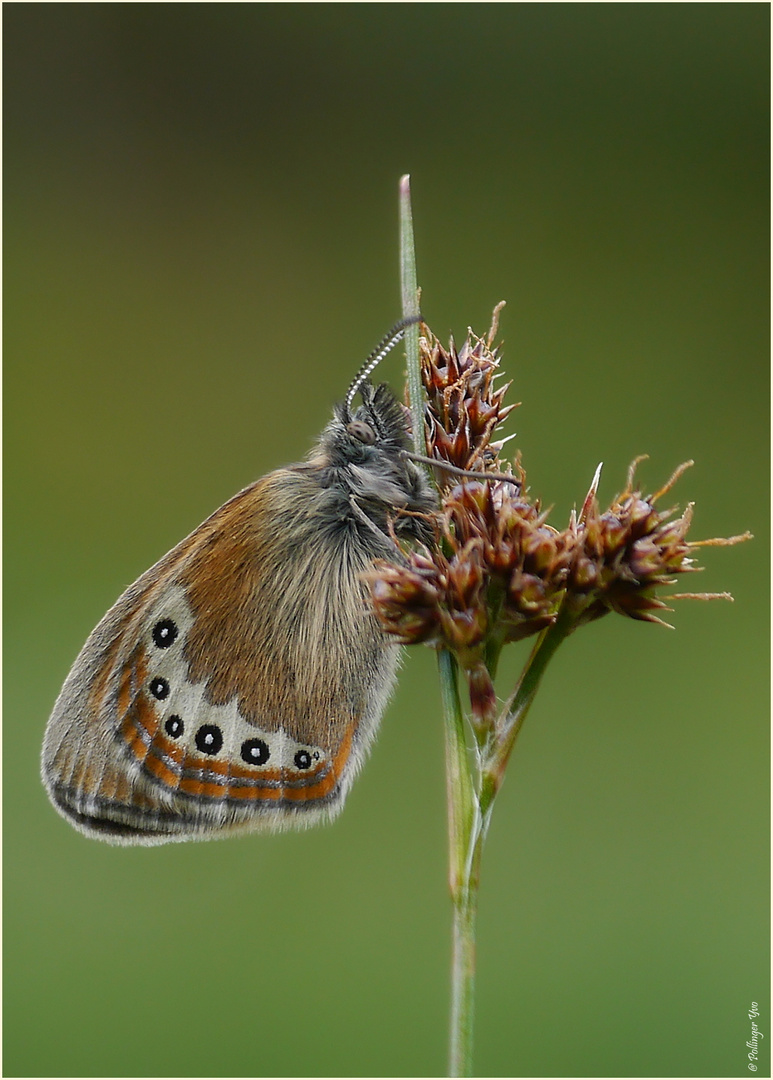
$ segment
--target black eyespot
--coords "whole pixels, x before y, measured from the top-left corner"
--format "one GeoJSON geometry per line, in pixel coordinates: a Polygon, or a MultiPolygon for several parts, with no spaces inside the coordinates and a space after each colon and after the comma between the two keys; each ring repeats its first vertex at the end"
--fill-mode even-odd
{"type": "Polygon", "coordinates": [[[166,720],[164,726],[166,732],[170,737],[175,738],[181,737],[184,731],[184,726],[181,718],[177,715],[172,714],[166,720]]]}
{"type": "Polygon", "coordinates": [[[347,432],[359,441],[367,445],[373,445],[376,441],[376,434],[372,427],[363,421],[359,420],[353,420],[347,426],[347,432]]]}
{"type": "Polygon", "coordinates": [[[270,754],[268,746],[262,739],[254,738],[243,741],[241,748],[241,756],[244,761],[252,765],[260,765],[264,764],[269,760],[270,754]]]}
{"type": "Polygon", "coordinates": [[[223,743],[223,737],[220,728],[215,725],[204,725],[196,731],[195,742],[198,749],[203,753],[210,755],[214,755],[218,753],[222,747],[223,743]]]}
{"type": "Polygon", "coordinates": [[[168,696],[170,688],[168,682],[164,679],[160,677],[156,677],[151,680],[149,686],[151,694],[158,700],[163,700],[168,696]]]}
{"type": "Polygon", "coordinates": [[[179,633],[177,625],[170,619],[164,619],[155,624],[152,631],[152,635],[154,643],[158,648],[162,649],[167,648],[173,644],[179,633]]]}
{"type": "Polygon", "coordinates": [[[310,753],[307,751],[303,750],[297,752],[294,757],[294,763],[297,768],[303,770],[307,769],[311,766],[312,760],[310,753]]]}

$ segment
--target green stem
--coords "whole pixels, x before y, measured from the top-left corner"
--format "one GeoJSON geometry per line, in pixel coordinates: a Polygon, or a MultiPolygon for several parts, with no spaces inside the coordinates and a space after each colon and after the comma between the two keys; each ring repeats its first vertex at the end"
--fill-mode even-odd
{"type": "Polygon", "coordinates": [[[467,890],[455,900],[453,908],[452,1001],[448,1076],[453,1077],[469,1077],[473,1075],[472,1064],[476,946],[477,882],[475,888],[467,890]]]}
{"type": "MultiPolygon", "coordinates": [[[[442,648],[438,657],[445,726],[447,796],[449,827],[449,885],[453,908],[453,928],[449,1076],[472,1077],[472,1061],[476,959],[476,922],[482,850],[496,793],[501,785],[507,761],[549,659],[571,626],[561,615],[554,626],[540,636],[518,684],[502,712],[500,721],[471,751],[459,694],[458,667],[454,656],[442,648]],[[473,751],[476,755],[474,771],[469,757],[473,751]]],[[[405,318],[415,317],[419,310],[409,176],[400,180],[400,253],[402,308],[405,318]]],[[[415,453],[424,454],[424,403],[420,365],[418,324],[408,327],[405,334],[408,388],[415,453]]],[[[503,642],[497,638],[487,643],[486,666],[493,677],[503,642]]]]}
{"type": "Polygon", "coordinates": [[[573,622],[564,608],[559,614],[556,622],[539,636],[514,691],[502,709],[502,719],[499,724],[499,736],[493,741],[491,749],[481,769],[480,798],[480,810],[487,819],[490,814],[493,800],[503,781],[507,764],[518,735],[538,689],[543,675],[550,660],[561,643],[571,631],[573,622]]]}
{"type": "Polygon", "coordinates": [[[471,1076],[474,1010],[475,966],[475,936],[480,857],[484,830],[477,797],[470,772],[463,714],[458,689],[458,671],[456,661],[448,651],[442,649],[438,654],[446,739],[446,769],[449,827],[449,886],[453,907],[453,942],[452,949],[449,1075],[453,1077],[471,1076]]]}
{"type": "MultiPolygon", "coordinates": [[[[402,311],[404,319],[419,316],[418,290],[409,175],[404,175],[400,181],[400,256],[402,311]]],[[[415,323],[406,328],[404,337],[407,361],[407,381],[412,424],[412,436],[414,453],[425,454],[424,439],[424,402],[419,355],[419,326],[415,323]]]]}
{"type": "Polygon", "coordinates": [[[453,933],[449,1075],[453,1077],[472,1077],[472,1061],[476,959],[476,921],[482,851],[496,795],[501,786],[509,757],[549,661],[572,627],[572,621],[566,612],[561,612],[555,624],[538,638],[517,685],[503,710],[497,733],[476,749],[476,769],[473,775],[463,712],[459,695],[457,662],[450,652],[440,649],[438,656],[446,738],[446,770],[449,828],[449,885],[453,907],[453,933]]]}

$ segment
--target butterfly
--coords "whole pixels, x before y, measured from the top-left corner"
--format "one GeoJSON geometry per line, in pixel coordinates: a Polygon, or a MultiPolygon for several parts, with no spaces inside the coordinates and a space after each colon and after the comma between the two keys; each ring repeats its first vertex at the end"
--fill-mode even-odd
{"type": "Polygon", "coordinates": [[[385,638],[367,604],[362,574],[378,559],[400,559],[394,537],[423,538],[437,499],[424,473],[408,458],[406,410],[385,383],[374,388],[367,377],[399,339],[412,319],[400,322],[365,362],[306,461],[273,471],[234,496],[128,588],[91,633],[67,677],[46,728],[41,773],[54,807],[84,834],[116,844],[153,844],[307,825],[337,814],[375,735],[395,678],[399,649],[385,638]],[[357,392],[363,404],[352,411],[357,392]]]}

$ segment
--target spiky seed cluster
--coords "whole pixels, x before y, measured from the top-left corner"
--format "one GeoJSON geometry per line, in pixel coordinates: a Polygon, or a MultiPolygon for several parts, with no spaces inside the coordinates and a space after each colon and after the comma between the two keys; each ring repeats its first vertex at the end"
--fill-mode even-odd
{"type": "Polygon", "coordinates": [[[554,621],[557,601],[566,581],[571,561],[571,551],[564,537],[545,523],[546,514],[540,512],[539,504],[532,504],[510,483],[497,481],[459,485],[445,501],[444,539],[459,564],[464,564],[467,550],[479,551],[493,631],[504,643],[517,640],[538,632],[554,621]]]}
{"type": "MultiPolygon", "coordinates": [[[[637,458],[630,466],[625,490],[614,498],[609,509],[601,513],[596,495],[598,473],[587,496],[578,522],[572,517],[567,532],[572,539],[574,555],[568,580],[566,602],[576,625],[591,621],[611,611],[640,620],[665,624],[653,612],[671,609],[653,591],[659,586],[675,583],[675,575],[699,571],[691,556],[696,546],[729,545],[748,539],[749,535],[690,543],[685,539],[693,517],[693,503],[689,504],[679,517],[674,518],[675,508],[660,512],[655,505],[693,462],[681,464],[665,485],[653,494],[645,495],[634,484],[636,468],[642,458],[637,458]]],[[[683,594],[702,599],[729,598],[729,594],[704,594],[683,594]]]]}
{"type": "MultiPolygon", "coordinates": [[[[496,700],[490,675],[501,645],[538,633],[555,622],[560,611],[567,617],[566,632],[611,611],[644,621],[661,622],[653,612],[667,607],[654,593],[655,587],[672,582],[674,575],[697,570],[690,555],[698,543],[685,541],[693,513],[691,504],[679,518],[655,506],[691,463],[680,466],[662,489],[646,497],[633,483],[638,459],[629,470],[626,489],[601,513],[596,496],[599,469],[578,517],[573,511],[568,528],[560,533],[546,523],[546,514],[526,495],[525,474],[517,459],[515,479],[461,480],[440,468],[442,497],[434,547],[406,552],[404,564],[379,563],[368,576],[374,609],[384,629],[404,644],[422,643],[450,649],[468,675],[473,712],[479,719],[491,715],[496,700]]],[[[423,378],[428,398],[425,429],[428,457],[466,471],[498,473],[501,444],[491,438],[513,407],[502,404],[507,386],[495,391],[493,384],[500,360],[492,347],[499,307],[486,340],[469,333],[462,349],[444,349],[425,326],[420,341],[423,378]]],[[[745,536],[701,542],[705,544],[730,544],[749,538],[745,536]]],[[[680,594],[708,598],[724,594],[680,594]]]]}
{"type": "Polygon", "coordinates": [[[571,566],[571,551],[564,536],[547,526],[538,508],[519,496],[513,485],[499,481],[491,483],[466,482],[445,497],[436,551],[422,550],[409,553],[405,567],[382,563],[370,578],[374,607],[385,628],[405,644],[423,642],[436,645],[445,644],[455,652],[463,667],[469,670],[478,664],[487,641],[494,635],[502,645],[536,633],[554,621],[557,603],[571,566]]]}
{"type": "Polygon", "coordinates": [[[502,444],[491,441],[491,436],[516,406],[502,404],[511,382],[495,390],[494,381],[498,373],[499,363],[498,350],[491,347],[497,328],[498,314],[503,304],[499,304],[495,310],[491,329],[486,339],[479,338],[470,330],[461,348],[457,352],[452,340],[447,351],[426,325],[422,325],[420,341],[422,377],[427,399],[425,410],[425,429],[427,452],[430,457],[448,462],[458,468],[496,471],[498,454],[502,444]]]}
{"type": "MultiPolygon", "coordinates": [[[[452,475],[438,470],[444,487],[435,548],[407,553],[405,566],[381,563],[369,577],[374,608],[385,629],[405,645],[420,642],[451,648],[465,671],[478,671],[493,640],[497,646],[537,633],[553,622],[572,558],[565,538],[547,525],[538,505],[524,497],[525,474],[518,464],[516,481],[460,481],[452,475]]],[[[420,341],[423,381],[428,398],[425,431],[428,456],[463,470],[497,473],[501,446],[491,437],[514,407],[503,404],[506,387],[493,388],[500,361],[492,346],[500,304],[486,340],[469,333],[461,349],[445,349],[425,326],[420,341]]]]}

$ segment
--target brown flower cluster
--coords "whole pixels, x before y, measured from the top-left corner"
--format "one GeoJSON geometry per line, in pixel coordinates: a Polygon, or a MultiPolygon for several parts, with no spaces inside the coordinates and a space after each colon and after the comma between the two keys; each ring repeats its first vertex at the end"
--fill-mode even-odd
{"type": "MultiPolygon", "coordinates": [[[[511,382],[495,390],[494,380],[499,372],[499,350],[491,348],[497,329],[501,302],[495,309],[491,328],[485,340],[477,337],[470,331],[461,348],[457,352],[452,341],[447,351],[424,323],[420,340],[422,379],[427,398],[425,409],[425,435],[428,455],[435,460],[446,462],[462,470],[497,471],[499,452],[503,444],[490,441],[492,435],[516,406],[502,404],[511,382]]],[[[439,471],[439,481],[442,487],[450,474],[439,471]]]]}
{"type": "Polygon", "coordinates": [[[463,482],[447,493],[438,530],[437,549],[409,552],[406,565],[380,564],[377,572],[370,575],[372,600],[383,626],[405,644],[421,642],[452,648],[466,670],[477,666],[491,640],[503,644],[534,634],[551,624],[570,569],[572,555],[564,537],[546,524],[538,508],[519,496],[517,488],[507,481],[463,482]]]}
{"type": "MultiPolygon", "coordinates": [[[[490,333],[485,340],[470,333],[461,349],[444,349],[425,326],[420,339],[423,379],[428,399],[425,413],[427,454],[437,465],[441,499],[434,546],[406,552],[403,564],[381,563],[368,576],[373,607],[384,629],[406,645],[420,642],[450,649],[469,677],[474,712],[481,717],[494,703],[490,676],[502,645],[544,631],[562,615],[565,633],[610,611],[642,620],[661,622],[654,612],[667,607],[654,591],[677,575],[697,570],[690,555],[698,543],[685,540],[692,516],[692,505],[676,518],[674,509],[659,511],[655,505],[691,463],[681,466],[660,490],[647,496],[633,485],[637,460],[630,468],[625,490],[602,513],[596,497],[600,468],[578,516],[573,512],[568,527],[560,532],[548,525],[538,502],[529,500],[523,469],[516,458],[514,474],[503,475],[499,455],[503,443],[491,439],[513,407],[502,404],[506,387],[494,389],[500,359],[492,346],[499,307],[490,333]]],[[[744,540],[746,536],[702,543],[726,544],[744,540]]],[[[708,598],[715,594],[681,594],[708,598]]]]}
{"type": "Polygon", "coordinates": [[[653,612],[667,607],[653,592],[657,586],[674,582],[670,575],[698,570],[690,556],[691,545],[684,540],[692,518],[692,503],[679,518],[670,520],[673,510],[660,512],[654,507],[659,497],[669,490],[691,462],[683,463],[659,492],[646,496],[632,485],[639,458],[630,467],[625,491],[616,496],[608,510],[601,512],[596,496],[598,473],[587,496],[578,523],[573,516],[568,532],[573,536],[575,551],[568,583],[567,602],[579,623],[591,621],[610,611],[647,621],[662,622],[653,612]]]}
{"type": "MultiPolygon", "coordinates": [[[[750,532],[734,537],[687,542],[686,536],[692,521],[693,503],[689,504],[679,517],[673,518],[676,508],[660,511],[655,506],[694,462],[688,461],[678,467],[664,486],[652,494],[645,495],[633,485],[637,465],[645,457],[639,457],[630,466],[625,490],[616,496],[608,510],[601,513],[596,495],[599,469],[584,504],[578,522],[573,514],[567,533],[573,537],[575,550],[567,586],[566,602],[577,626],[611,611],[636,619],[668,625],[653,613],[657,610],[670,610],[654,590],[659,586],[674,584],[675,575],[699,571],[691,555],[699,546],[728,546],[751,539],[750,532]]],[[[733,599],[728,593],[673,594],[667,598],[733,599]]]]}

